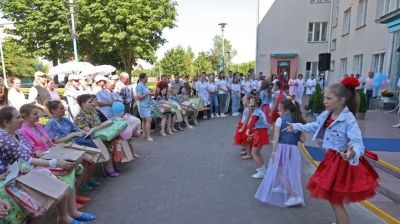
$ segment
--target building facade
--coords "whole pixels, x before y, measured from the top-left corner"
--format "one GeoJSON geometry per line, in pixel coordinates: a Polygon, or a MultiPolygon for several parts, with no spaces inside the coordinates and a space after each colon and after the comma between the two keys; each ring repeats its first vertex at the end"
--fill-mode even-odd
{"type": "Polygon", "coordinates": [[[302,73],[307,77],[311,74],[316,75],[324,71],[318,71],[318,53],[331,53],[330,71],[326,73],[329,82],[337,82],[346,74],[359,74],[365,79],[369,71],[385,73],[392,79],[397,79],[392,74],[395,69],[393,69],[393,47],[396,43],[396,34],[390,33],[386,27],[377,20],[398,9],[400,0],[298,0],[294,1],[288,0],[276,0],[259,24],[257,58],[257,70],[267,74],[288,73],[288,77],[302,73]]]}

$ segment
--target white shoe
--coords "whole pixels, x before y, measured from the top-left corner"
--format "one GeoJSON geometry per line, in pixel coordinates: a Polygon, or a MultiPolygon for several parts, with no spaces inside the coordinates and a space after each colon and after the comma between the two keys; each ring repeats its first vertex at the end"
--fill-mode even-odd
{"type": "Polygon", "coordinates": [[[215,115],[216,118],[220,118],[220,115],[218,114],[215,115]]]}
{"type": "Polygon", "coordinates": [[[302,197],[301,199],[298,195],[297,197],[291,197],[283,204],[286,206],[294,206],[302,204],[303,202],[302,197]]]}
{"type": "Polygon", "coordinates": [[[258,168],[257,167],[256,172],[266,173],[266,171],[265,166],[262,166],[258,168]]]}
{"type": "Polygon", "coordinates": [[[214,116],[215,115],[211,114],[211,118],[214,118],[214,116]]]}
{"type": "Polygon", "coordinates": [[[220,117],[222,117],[223,118],[227,116],[223,113],[221,113],[220,117]]]}
{"type": "Polygon", "coordinates": [[[265,172],[258,172],[254,174],[253,173],[252,178],[258,179],[261,179],[265,177],[265,172]]]}
{"type": "Polygon", "coordinates": [[[280,186],[276,186],[278,187],[272,188],[272,192],[276,193],[280,193],[284,194],[288,193],[288,191],[284,189],[280,186]]]}
{"type": "Polygon", "coordinates": [[[240,113],[236,112],[231,115],[233,116],[238,116],[239,114],[240,113]]]}
{"type": "Polygon", "coordinates": [[[400,123],[397,124],[392,126],[394,128],[400,128],[400,123]]]}

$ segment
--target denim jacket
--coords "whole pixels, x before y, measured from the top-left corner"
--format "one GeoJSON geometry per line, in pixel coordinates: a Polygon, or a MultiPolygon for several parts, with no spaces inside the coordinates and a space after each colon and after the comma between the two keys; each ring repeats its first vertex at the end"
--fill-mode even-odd
{"type": "Polygon", "coordinates": [[[253,129],[266,128],[268,127],[265,115],[264,114],[261,110],[262,109],[258,108],[257,109],[256,108],[252,114],[252,116],[257,116],[258,118],[258,119],[254,125],[253,129]]]}
{"type": "Polygon", "coordinates": [[[318,116],[315,122],[309,123],[304,125],[297,123],[293,124],[293,129],[297,131],[308,132],[313,132],[315,133],[312,139],[314,141],[317,139],[322,139],[322,148],[334,150],[340,152],[345,152],[349,147],[353,147],[355,153],[354,158],[348,161],[352,165],[358,165],[359,159],[364,153],[365,147],[364,147],[360,129],[356,120],[354,116],[346,106],[333,123],[327,128],[324,127],[324,123],[331,113],[329,111],[325,111],[318,116]]]}

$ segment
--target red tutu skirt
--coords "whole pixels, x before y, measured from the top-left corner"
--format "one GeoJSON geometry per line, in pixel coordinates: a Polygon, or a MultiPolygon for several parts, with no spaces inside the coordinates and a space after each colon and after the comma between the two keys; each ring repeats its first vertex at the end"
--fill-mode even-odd
{"type": "Polygon", "coordinates": [[[254,130],[252,138],[252,145],[254,146],[258,146],[265,145],[269,144],[269,138],[268,129],[266,128],[259,128],[254,130]]]}
{"type": "Polygon", "coordinates": [[[246,130],[245,130],[241,133],[239,133],[239,131],[243,126],[244,125],[240,122],[239,122],[235,131],[234,138],[234,144],[237,145],[242,145],[243,143],[243,132],[245,133],[246,130]]]}
{"type": "Polygon", "coordinates": [[[333,150],[328,150],[325,156],[315,172],[310,179],[310,180],[306,187],[310,192],[312,197],[324,199],[329,201],[335,204],[339,204],[362,201],[372,197],[376,194],[375,190],[379,185],[376,179],[380,176],[377,173],[365,158],[361,157],[357,166],[350,165],[347,161],[343,160],[339,153],[333,150]]]}
{"type": "Polygon", "coordinates": [[[272,124],[272,122],[273,124],[272,119],[269,115],[269,114],[271,110],[269,104],[265,104],[264,106],[263,104],[262,110],[264,114],[267,119],[268,124],[272,124]]]}

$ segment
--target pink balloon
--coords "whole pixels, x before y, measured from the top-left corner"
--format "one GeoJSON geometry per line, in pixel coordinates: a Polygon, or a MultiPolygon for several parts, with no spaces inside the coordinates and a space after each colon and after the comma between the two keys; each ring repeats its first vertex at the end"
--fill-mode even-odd
{"type": "Polygon", "coordinates": [[[384,89],[388,89],[390,82],[391,81],[387,79],[383,81],[382,80],[381,86],[382,91],[384,89]]]}
{"type": "Polygon", "coordinates": [[[121,138],[121,139],[126,140],[130,139],[132,136],[132,130],[127,127],[121,131],[119,135],[121,138]]]}

